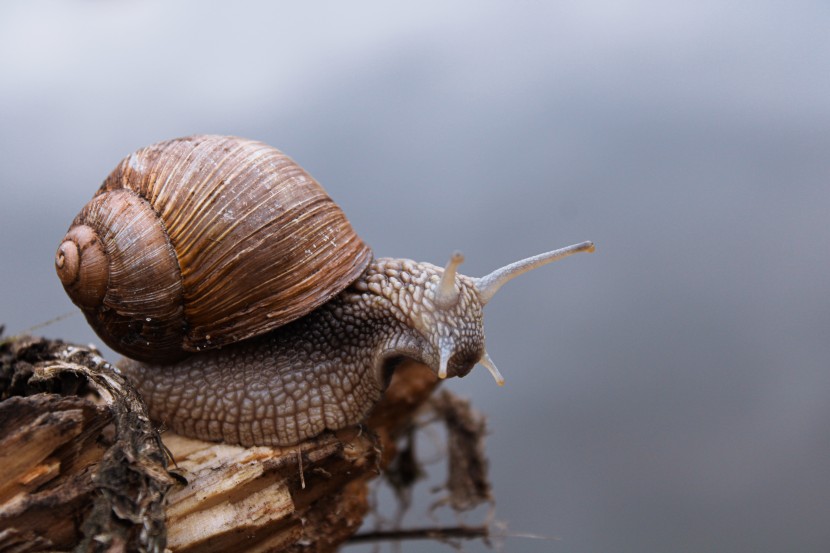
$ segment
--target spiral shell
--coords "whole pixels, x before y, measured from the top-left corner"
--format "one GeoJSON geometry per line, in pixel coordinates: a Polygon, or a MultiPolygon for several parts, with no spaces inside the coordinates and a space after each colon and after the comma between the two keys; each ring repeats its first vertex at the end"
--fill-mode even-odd
{"type": "Polygon", "coordinates": [[[259,335],[307,314],[344,289],[362,273],[371,260],[371,251],[357,236],[342,211],[311,176],[280,151],[259,142],[225,136],[193,136],[159,143],[142,149],[122,160],[74,221],[56,253],[56,270],[66,290],[104,342],[123,354],[143,361],[172,362],[194,351],[218,347],[259,335]]]}

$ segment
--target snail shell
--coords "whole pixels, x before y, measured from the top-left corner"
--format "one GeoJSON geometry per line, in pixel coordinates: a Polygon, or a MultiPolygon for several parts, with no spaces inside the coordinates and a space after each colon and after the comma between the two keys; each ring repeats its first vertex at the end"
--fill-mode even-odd
{"type": "Polygon", "coordinates": [[[371,252],[354,231],[342,211],[311,176],[279,150],[259,142],[232,137],[206,135],[170,140],[144,148],[123,159],[72,223],[56,254],[56,269],[64,287],[101,338],[118,352],[143,361],[169,363],[185,357],[190,352],[219,347],[259,335],[303,316],[335,296],[361,275],[372,259],[371,252]]]}

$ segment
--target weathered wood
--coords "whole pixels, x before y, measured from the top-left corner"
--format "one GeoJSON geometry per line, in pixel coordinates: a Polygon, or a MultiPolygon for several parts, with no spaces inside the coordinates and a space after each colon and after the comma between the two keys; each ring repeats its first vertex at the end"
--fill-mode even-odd
{"type": "Polygon", "coordinates": [[[159,552],[165,548],[163,497],[175,481],[165,470],[165,454],[156,430],[146,416],[142,401],[123,378],[95,352],[57,342],[23,338],[0,344],[0,451],[0,474],[8,475],[0,489],[0,551],[82,550],[133,550],[159,552]]]}
{"type": "Polygon", "coordinates": [[[86,504],[93,489],[92,474],[88,469],[101,459],[104,449],[95,445],[91,432],[85,432],[89,426],[101,426],[93,419],[97,409],[91,402],[78,398],[65,398],[49,394],[38,394],[28,397],[12,397],[0,403],[0,437],[0,470],[5,477],[0,486],[0,527],[12,528],[22,536],[37,536],[57,547],[69,547],[77,541],[73,520],[78,510],[86,504]]]}
{"type": "MultiPolygon", "coordinates": [[[[171,435],[164,439],[174,457],[178,473],[188,480],[188,486],[171,492],[167,509],[168,545],[174,551],[220,551],[243,546],[245,551],[290,550],[287,545],[298,542],[319,542],[329,535],[350,535],[360,523],[366,511],[365,501],[355,502],[353,497],[345,498],[344,489],[349,482],[364,483],[377,474],[375,442],[367,436],[357,436],[346,442],[331,436],[290,449],[261,447],[247,448],[202,442],[171,435]],[[310,512],[323,509],[341,514],[336,524],[316,526],[310,512]],[[302,455],[302,476],[299,462],[302,455]]],[[[311,551],[329,550],[319,547],[311,551]]]]}

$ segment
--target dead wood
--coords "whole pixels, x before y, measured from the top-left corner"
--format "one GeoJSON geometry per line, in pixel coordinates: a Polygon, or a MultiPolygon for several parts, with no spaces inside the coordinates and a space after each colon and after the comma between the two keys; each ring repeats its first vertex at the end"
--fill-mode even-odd
{"type": "Polygon", "coordinates": [[[143,403],[126,381],[94,351],[57,342],[26,338],[5,342],[0,351],[0,454],[0,471],[5,478],[0,494],[0,550],[21,551],[60,550],[134,550],[160,552],[164,549],[164,496],[175,481],[165,470],[165,453],[159,437],[146,415],[143,403]]]}

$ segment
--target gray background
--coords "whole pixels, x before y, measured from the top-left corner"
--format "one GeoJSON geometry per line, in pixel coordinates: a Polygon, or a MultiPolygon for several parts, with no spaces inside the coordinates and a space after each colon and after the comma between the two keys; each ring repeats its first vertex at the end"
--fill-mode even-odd
{"type": "MultiPolygon", "coordinates": [[[[508,381],[500,390],[483,369],[448,385],[488,414],[492,431],[488,444],[499,517],[511,531],[557,536],[556,542],[508,537],[504,550],[534,552],[826,551],[830,544],[830,421],[828,216],[830,212],[830,9],[827,2],[474,2],[267,2],[3,2],[0,8],[0,318],[13,334],[73,309],[52,270],[54,250],[70,221],[120,158],[144,144],[200,131],[258,138],[285,150],[324,184],[377,255],[407,257],[442,264],[454,248],[467,254],[464,272],[477,276],[517,258],[591,238],[598,253],[569,259],[509,284],[487,308],[488,348],[508,381]]],[[[97,341],[79,314],[38,332],[83,342],[97,341]]],[[[406,543],[402,551],[433,551],[439,545],[406,543]]],[[[408,524],[430,524],[424,517],[412,516],[408,524]]],[[[435,498],[425,493],[415,511],[435,498]]]]}

